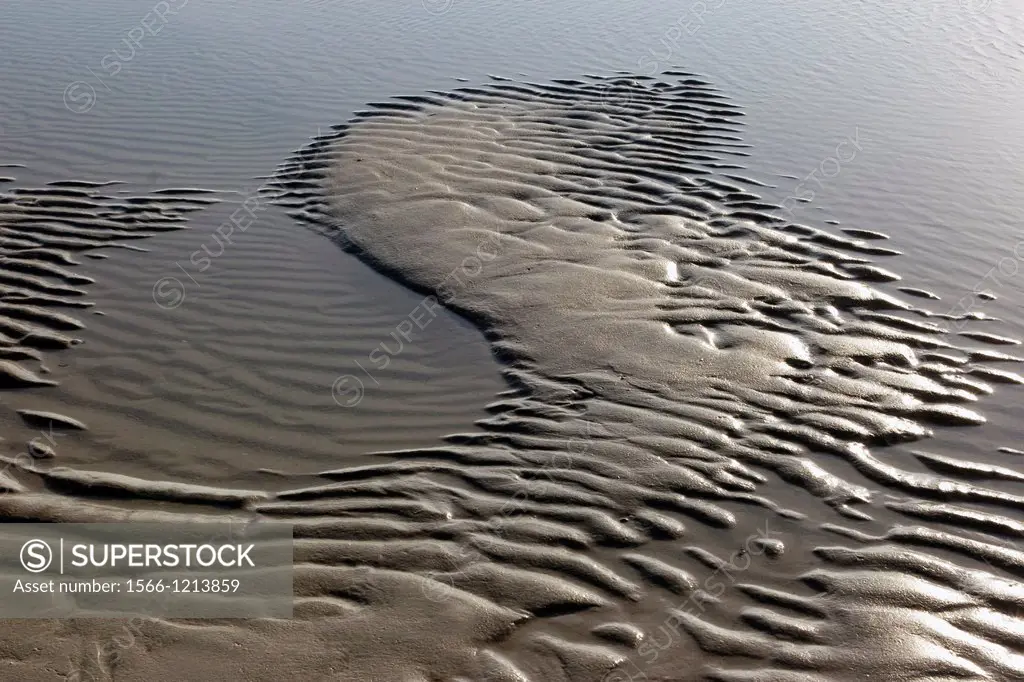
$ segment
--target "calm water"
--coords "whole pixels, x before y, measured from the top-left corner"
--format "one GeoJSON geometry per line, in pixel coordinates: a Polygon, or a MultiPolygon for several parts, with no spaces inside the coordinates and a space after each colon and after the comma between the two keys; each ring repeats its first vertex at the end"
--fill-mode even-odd
{"type": "MultiPolygon", "coordinates": [[[[750,164],[782,199],[800,179],[834,155],[837,143],[858,134],[864,150],[815,189],[815,201],[802,209],[808,221],[832,218],[882,228],[909,257],[901,260],[901,272],[951,298],[970,287],[1015,245],[1024,135],[1017,121],[1024,94],[1021,87],[1024,28],[1020,2],[976,0],[938,4],[806,1],[780,3],[567,2],[516,4],[447,0],[378,2],[371,8],[348,2],[238,2],[178,0],[181,9],[162,20],[151,2],[36,2],[8,0],[4,3],[0,151],[5,161],[28,165],[16,174],[22,184],[59,178],[121,179],[147,186],[184,185],[243,191],[319,129],[344,120],[365,102],[452,85],[455,77],[477,81],[491,74],[545,79],[622,70],[641,73],[674,65],[705,75],[747,109],[746,138],[753,146],[750,164]],[[145,22],[157,34],[122,43],[145,22]]],[[[1020,292],[1020,279],[1010,277],[1002,294],[1007,302],[1020,292]]]]}

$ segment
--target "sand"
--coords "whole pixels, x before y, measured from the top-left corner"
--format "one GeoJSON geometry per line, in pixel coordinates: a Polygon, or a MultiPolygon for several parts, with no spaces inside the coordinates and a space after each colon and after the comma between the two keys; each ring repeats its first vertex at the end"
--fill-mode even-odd
{"type": "MultiPolygon", "coordinates": [[[[373,463],[320,471],[293,488],[265,490],[178,483],[16,462],[0,504],[5,519],[38,521],[268,517],[296,523],[296,620],[199,623],[145,620],[131,646],[95,653],[123,623],[75,621],[9,626],[0,637],[10,675],[32,681],[81,668],[97,679],[396,680],[714,680],[1014,679],[1024,675],[1021,523],[1024,475],[1018,454],[997,452],[998,463],[968,460],[935,434],[980,425],[993,383],[1017,383],[1015,341],[1000,334],[998,321],[949,313],[922,288],[895,288],[899,257],[870,226],[841,234],[788,221],[743,175],[742,110],[698,75],[670,71],[656,79],[627,76],[531,84],[498,79],[485,85],[376,103],[281,165],[274,195],[293,215],[375,268],[457,312],[483,331],[509,385],[475,433],[453,434],[443,444],[377,454],[373,463]]],[[[63,270],[15,276],[17,288],[32,290],[3,321],[13,329],[29,314],[33,329],[10,344],[5,373],[11,387],[47,381],[31,363],[42,349],[69,347],[73,320],[52,313],[84,283],[63,270]]],[[[50,267],[48,256],[25,257],[24,250],[67,251],[70,239],[124,240],[125,226],[105,215],[103,225],[54,227],[45,245],[13,243],[29,268],[50,267]]],[[[15,195],[12,223],[35,205],[15,195]]]]}

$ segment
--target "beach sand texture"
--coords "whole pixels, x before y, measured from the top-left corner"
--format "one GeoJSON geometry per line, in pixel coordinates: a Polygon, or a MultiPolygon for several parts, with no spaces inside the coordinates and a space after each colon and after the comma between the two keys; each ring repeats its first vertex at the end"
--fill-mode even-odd
{"type": "MultiPolygon", "coordinates": [[[[582,77],[541,84],[505,80],[375,103],[282,163],[266,195],[314,230],[390,277],[457,312],[482,330],[508,383],[474,433],[450,434],[442,444],[374,454],[374,461],[294,478],[271,490],[188,484],[54,466],[45,459],[9,459],[0,514],[18,522],[274,518],[296,524],[296,619],[235,622],[145,620],[126,647],[103,647],[125,628],[121,621],[9,621],[1,632],[4,679],[50,680],[74,670],[80,680],[279,679],[366,680],[673,680],[784,681],[892,679],[1014,680],[1024,678],[1023,553],[1024,466],[1019,453],[1005,451],[985,462],[960,457],[938,430],[980,425],[993,384],[1020,384],[1013,340],[982,314],[956,314],[916,293],[881,287],[899,280],[899,254],[868,224],[839,233],[792,222],[745,177],[742,111],[701,76],[674,70],[658,76],[582,77]]],[[[72,345],[84,276],[74,273],[76,253],[175,228],[206,200],[199,190],[125,199],[105,196],[105,187],[67,185],[0,195],[4,298],[0,313],[5,388],[45,384],[44,353],[72,345]]]]}

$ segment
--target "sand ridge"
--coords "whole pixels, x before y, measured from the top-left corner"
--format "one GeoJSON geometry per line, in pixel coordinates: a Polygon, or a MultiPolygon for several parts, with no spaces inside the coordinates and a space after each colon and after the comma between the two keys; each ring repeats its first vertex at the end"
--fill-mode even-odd
{"type": "MultiPolygon", "coordinates": [[[[16,475],[48,489],[0,496],[0,515],[19,520],[201,519],[211,515],[287,519],[296,525],[296,620],[200,624],[146,620],[141,646],[98,659],[92,649],[113,623],[59,623],[42,659],[71,658],[100,679],[207,679],[211,664],[239,679],[424,680],[816,680],[911,679],[1013,680],[1024,672],[1019,514],[1024,504],[1018,456],[1006,452],[997,466],[907,446],[946,426],[977,426],[994,382],[1015,382],[1014,356],[981,347],[1004,344],[991,320],[971,319],[968,334],[950,335],[941,316],[882,286],[899,278],[873,261],[899,255],[865,232],[842,236],[782,219],[743,177],[742,109],[697,75],[670,71],[657,78],[618,76],[537,84],[505,80],[374,104],[289,158],[278,170],[275,202],[374,267],[460,313],[485,331],[510,387],[490,405],[480,433],[452,434],[440,445],[377,454],[378,463],[289,476],[282,491],[232,490],[27,466],[16,475]],[[153,499],[189,505],[192,512],[146,509],[153,499]]],[[[41,661],[24,646],[13,658],[41,661]]]]}
{"type": "MultiPolygon", "coordinates": [[[[467,565],[444,579],[472,592],[476,584],[465,575],[492,561],[581,581],[618,605],[587,610],[593,633],[629,630],[611,614],[634,620],[646,636],[618,637],[616,678],[692,679],[666,662],[684,660],[684,630],[706,654],[764,662],[757,673],[744,664],[711,664],[701,672],[715,679],[859,679],[889,670],[997,679],[1022,671],[1010,604],[983,590],[964,597],[957,615],[941,615],[929,594],[944,585],[963,590],[960,568],[933,552],[1021,575],[1024,555],[1003,545],[1024,498],[997,482],[1020,479],[1013,467],[972,466],[940,455],[917,455],[930,472],[885,455],[889,446],[930,437],[935,427],[983,424],[977,404],[1004,369],[990,375],[970,341],[993,344],[1013,342],[980,330],[946,334],[947,318],[899,297],[932,298],[916,287],[885,292],[872,284],[899,279],[871,259],[899,254],[874,243],[877,233],[836,234],[785,220],[737,173],[744,155],[739,108],[701,78],[680,71],[653,78],[593,78],[536,84],[507,81],[377,104],[282,168],[289,182],[319,184],[322,192],[298,201],[298,215],[383,272],[446,303],[484,329],[514,388],[484,424],[492,433],[414,455],[437,463],[412,469],[467,480],[488,496],[509,495],[532,480],[556,479],[528,490],[525,514],[563,526],[546,540],[512,541],[490,507],[427,484],[419,489],[432,499],[453,494],[462,516],[489,517],[493,527],[461,536],[476,549],[467,565]],[[815,561],[813,571],[792,574],[790,592],[749,584],[703,597],[740,622],[726,627],[717,614],[668,609],[670,627],[651,617],[652,591],[693,592],[702,568],[724,569],[724,548],[743,545],[766,515],[784,526],[787,543],[760,536],[752,547],[780,556],[787,545],[815,561]],[[874,535],[848,531],[848,527],[887,527],[877,508],[944,521],[953,532],[900,524],[874,535]],[[692,532],[685,520],[728,530],[733,540],[675,550],[692,532]],[[800,527],[855,540],[870,547],[800,546],[800,527]],[[588,450],[549,469],[543,463],[584,431],[588,450]],[[583,526],[589,538],[565,529],[567,506],[607,520],[583,526]],[[888,639],[897,631],[917,632],[922,645],[893,651],[888,639]],[[809,495],[777,494],[780,482],[809,495]],[[963,505],[994,505],[980,516],[963,505]],[[1010,626],[996,637],[991,617],[1010,626]],[[656,509],[656,521],[630,525],[656,509]],[[991,535],[971,538],[967,525],[991,535]],[[871,571],[847,571],[862,561],[871,571]],[[800,596],[801,582],[817,594],[800,596]]],[[[559,642],[562,662],[588,660],[567,641],[559,642]]],[[[543,624],[536,627],[533,642],[555,647],[543,624]]],[[[310,495],[350,494],[353,487],[324,487],[310,495]]]]}

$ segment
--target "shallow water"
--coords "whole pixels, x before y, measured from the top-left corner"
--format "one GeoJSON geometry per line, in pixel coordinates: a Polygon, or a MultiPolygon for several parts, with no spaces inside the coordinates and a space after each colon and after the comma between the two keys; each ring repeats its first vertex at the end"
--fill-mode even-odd
{"type": "MultiPolygon", "coordinates": [[[[820,354],[807,325],[829,322],[818,309],[794,328],[799,342],[742,331],[751,319],[709,319],[694,337],[692,307],[666,309],[650,277],[710,284],[710,290],[753,298],[708,270],[726,258],[748,284],[779,275],[758,270],[794,245],[749,253],[751,245],[772,242],[762,223],[722,234],[710,250],[669,255],[644,240],[684,238],[664,225],[637,227],[636,215],[617,216],[613,225],[637,228],[636,263],[628,266],[598,245],[593,227],[548,204],[551,230],[530,235],[564,259],[601,273],[633,269],[646,282],[627,295],[598,276],[573,289],[572,314],[544,312],[566,298],[558,271],[534,274],[536,302],[477,279],[449,304],[509,345],[499,349],[528,392],[505,395],[489,422],[471,426],[506,386],[486,341],[471,324],[447,312],[407,343],[379,374],[368,356],[380,343],[398,343],[392,333],[457,266],[446,250],[462,243],[435,228],[451,226],[453,215],[406,209],[401,188],[389,200],[334,204],[359,174],[340,163],[334,185],[299,176],[299,199],[312,198],[347,229],[394,202],[377,230],[347,232],[363,259],[421,292],[410,293],[273,206],[225,247],[213,232],[308,137],[322,135],[365,107],[395,97],[487,83],[489,73],[531,83],[621,71],[642,77],[674,66],[696,75],[744,114],[734,148],[713,167],[729,201],[782,203],[786,218],[847,238],[814,246],[866,257],[902,279],[870,282],[872,296],[890,296],[938,314],[985,313],[1003,319],[964,327],[1021,339],[1020,153],[1024,25],[1014,2],[962,3],[937,8],[911,3],[173,3],[180,11],[155,24],[149,2],[4,3],[0,42],[0,187],[39,187],[54,180],[128,181],[99,191],[143,195],[167,186],[219,190],[212,206],[188,206],[187,227],[135,243],[73,270],[98,281],[83,288],[106,317],[68,310],[87,325],[73,334],[86,342],[67,351],[42,350],[57,387],[4,393],[11,408],[54,409],[90,427],[68,435],[56,446],[61,465],[139,477],[274,491],[294,489],[260,507],[260,513],[338,516],[339,540],[322,547],[302,545],[310,568],[299,583],[317,606],[296,623],[236,630],[256,646],[307,648],[329,632],[341,651],[315,650],[307,658],[279,657],[271,670],[246,669],[247,679],[309,673],[324,679],[1014,679],[1020,666],[1020,393],[1010,375],[893,372],[891,349],[832,349],[828,364],[849,354],[859,379],[882,391],[828,378],[801,391],[804,399],[825,401],[827,415],[772,408],[780,424],[757,423],[756,396],[782,390],[753,380],[787,358],[798,375],[806,348],[820,354]],[[872,447],[868,455],[820,439],[872,440],[882,416],[919,420],[905,395],[924,400],[926,408],[958,382],[969,409],[987,420],[981,427],[928,426],[935,432],[927,443],[872,447]],[[577,456],[529,512],[547,519],[534,525],[480,523],[506,518],[500,504],[516,480],[544,475],[551,452],[577,456]],[[811,447],[814,470],[771,465],[735,443],[760,430],[780,440],[771,447],[811,447]],[[749,568],[714,568],[770,523],[786,551],[749,568]],[[711,369],[650,333],[651,305],[676,334],[729,351],[711,369]],[[331,484],[362,464],[396,493],[418,500],[409,507],[367,504],[358,485],[331,484]],[[328,568],[347,605],[333,617],[313,617],[324,605],[316,589],[328,568]],[[721,602],[698,615],[677,604],[698,582],[721,602]],[[396,645],[419,627],[445,631],[445,648],[396,645]],[[933,531],[897,531],[888,540],[851,539],[849,530],[881,537],[896,526],[922,524],[933,531]],[[120,41],[146,18],[160,31],[131,45],[120,41]],[[994,516],[950,521],[945,501],[994,516]],[[719,381],[748,389],[731,415],[719,381]],[[925,492],[944,477],[976,488],[925,492]],[[708,587],[708,574],[729,577],[724,595],[708,587]],[[877,419],[844,399],[874,399],[877,419]],[[477,433],[430,451],[449,432],[477,433]],[[909,645],[893,647],[892,631],[913,633],[909,645]],[[549,242],[570,224],[576,240],[549,242]],[[996,300],[962,298],[982,287],[996,300]],[[383,589],[368,601],[357,584],[383,589]],[[386,458],[371,450],[415,448],[386,458]]],[[[648,101],[655,115],[690,95],[651,94],[627,84],[594,94],[562,93],[585,119],[625,112],[609,130],[620,137],[591,139],[591,149],[624,144],[622,169],[640,168],[653,157],[628,156],[657,139],[631,117],[630,107],[648,101]]],[[[159,623],[151,635],[160,655],[133,658],[119,676],[169,680],[189,643],[159,623]]],[[[596,133],[562,126],[562,113],[526,107],[527,135],[556,155],[596,133]]],[[[618,178],[595,170],[592,156],[572,163],[589,185],[571,191],[591,208],[616,196],[618,178]]],[[[480,159],[456,145],[446,192],[463,192],[455,167],[485,175],[524,161],[480,159]]],[[[59,499],[4,496],[5,513],[74,518],[59,499]]],[[[831,285],[773,281],[791,300],[828,300],[831,285]]],[[[9,457],[37,432],[11,412],[3,417],[9,457]]],[[[99,631],[67,626],[57,652],[86,648],[99,631]]],[[[17,471],[28,489],[57,488],[47,472],[17,471]]],[[[500,266],[519,278],[528,255],[518,251],[500,266]]],[[[965,338],[947,340],[1016,354],[1015,348],[965,338]]],[[[473,190],[496,213],[498,189],[473,190]]],[[[900,421],[891,432],[910,439],[915,426],[900,421]]],[[[776,321],[796,312],[758,310],[776,321]]],[[[849,316],[849,296],[831,300],[849,316]]]]}

